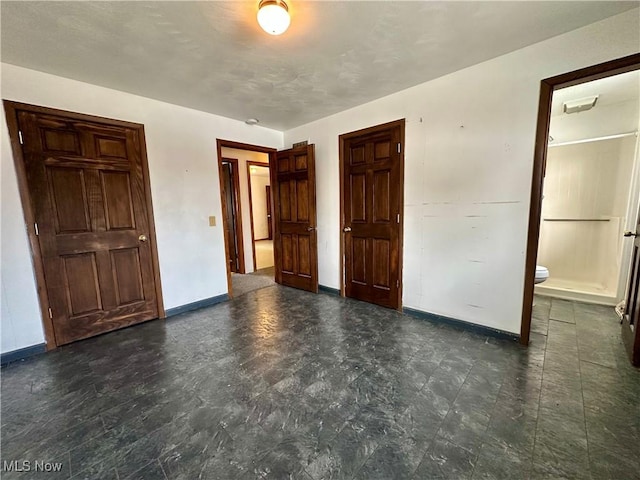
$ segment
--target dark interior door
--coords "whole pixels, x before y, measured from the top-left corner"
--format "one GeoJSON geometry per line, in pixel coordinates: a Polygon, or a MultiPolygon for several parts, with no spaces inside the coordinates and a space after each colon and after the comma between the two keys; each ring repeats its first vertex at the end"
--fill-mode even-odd
{"type": "Polygon", "coordinates": [[[268,184],[266,187],[266,207],[267,215],[268,235],[268,239],[272,241],[273,235],[272,217],[271,198],[271,188],[268,184]]]}
{"type": "Polygon", "coordinates": [[[236,234],[237,228],[235,210],[236,212],[234,185],[234,165],[230,162],[222,162],[223,188],[223,197],[225,200],[224,210],[225,220],[224,224],[226,240],[228,247],[228,261],[232,272],[239,273],[240,271],[238,249],[238,243],[236,234]]]}
{"type": "Polygon", "coordinates": [[[626,307],[622,322],[622,338],[631,361],[633,365],[640,366],[640,332],[638,327],[640,320],[640,297],[639,293],[640,289],[640,222],[636,227],[636,232],[626,232],[624,236],[633,237],[634,241],[632,257],[631,272],[628,287],[628,292],[626,300],[626,307]]]}
{"type": "Polygon", "coordinates": [[[57,345],[63,344],[158,317],[158,312],[150,242],[149,220],[145,198],[141,152],[141,139],[135,129],[76,120],[62,116],[25,112],[18,113],[19,127],[23,137],[23,149],[29,192],[37,224],[37,233],[43,262],[51,316],[57,345]]]}
{"type": "Polygon", "coordinates": [[[275,162],[271,169],[271,182],[274,198],[275,227],[274,244],[275,278],[277,283],[314,292],[318,292],[316,211],[314,145],[309,145],[276,153],[275,162]]]}
{"type": "Polygon", "coordinates": [[[343,185],[344,283],[346,296],[392,308],[400,308],[401,230],[401,213],[403,189],[402,138],[403,122],[393,123],[341,136],[343,172],[343,185]]]}

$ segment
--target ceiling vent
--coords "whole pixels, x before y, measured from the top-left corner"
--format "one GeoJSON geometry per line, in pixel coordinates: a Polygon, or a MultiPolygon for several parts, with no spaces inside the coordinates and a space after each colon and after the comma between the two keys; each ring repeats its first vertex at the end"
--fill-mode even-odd
{"type": "Polygon", "coordinates": [[[563,109],[564,113],[568,114],[586,111],[591,109],[595,106],[599,96],[595,95],[593,96],[587,97],[569,101],[563,103],[563,109]]]}

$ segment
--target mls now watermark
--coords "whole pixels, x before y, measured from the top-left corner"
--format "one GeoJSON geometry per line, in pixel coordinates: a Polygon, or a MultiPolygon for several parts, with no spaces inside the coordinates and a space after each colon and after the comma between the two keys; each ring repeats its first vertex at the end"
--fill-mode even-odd
{"type": "Polygon", "coordinates": [[[16,460],[8,461],[4,460],[3,465],[3,472],[43,472],[48,473],[61,471],[64,463],[60,462],[33,461],[25,460],[18,461],[16,460]]]}

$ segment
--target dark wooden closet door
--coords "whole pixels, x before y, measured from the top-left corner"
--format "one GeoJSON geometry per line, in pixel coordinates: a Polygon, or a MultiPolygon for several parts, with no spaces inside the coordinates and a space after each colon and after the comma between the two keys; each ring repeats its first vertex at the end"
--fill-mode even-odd
{"type": "Polygon", "coordinates": [[[124,127],[111,126],[52,115],[24,112],[19,112],[18,119],[23,138],[23,149],[29,192],[37,223],[37,231],[44,267],[46,284],[56,341],[59,345],[158,317],[158,310],[150,244],[150,236],[144,188],[140,141],[138,131],[124,127]]]}
{"type": "Polygon", "coordinates": [[[402,144],[402,125],[395,124],[389,126],[373,127],[364,131],[341,136],[343,171],[343,217],[345,281],[345,296],[393,308],[400,308],[401,212],[403,189],[403,169],[401,152],[402,144]]]}

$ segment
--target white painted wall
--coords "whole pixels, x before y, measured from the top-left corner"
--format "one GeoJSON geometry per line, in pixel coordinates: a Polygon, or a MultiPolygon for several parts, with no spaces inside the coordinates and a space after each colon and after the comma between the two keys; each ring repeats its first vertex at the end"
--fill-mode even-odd
{"type": "Polygon", "coordinates": [[[339,134],[406,117],[403,306],[447,316],[515,333],[519,333],[524,279],[524,268],[532,166],[540,81],[545,78],[637,52],[640,44],[640,18],[638,8],[625,13],[323,119],[285,132],[285,145],[307,139],[316,146],[319,262],[319,283],[337,289],[340,284],[339,255],[340,228],[339,212],[338,138],[339,134]]]}
{"type": "MultiPolygon", "coordinates": [[[[247,172],[247,161],[259,162],[268,164],[269,160],[268,154],[259,152],[223,147],[221,152],[223,157],[237,159],[238,161],[240,192],[242,222],[245,263],[245,272],[250,273],[254,271],[252,243],[251,232],[251,219],[249,195],[249,180],[247,172]]],[[[255,145],[268,146],[256,143],[250,142],[255,145]]]]}
{"type": "Polygon", "coordinates": [[[266,196],[266,186],[270,185],[269,168],[256,168],[256,171],[250,173],[251,183],[251,195],[253,207],[254,238],[257,240],[268,239],[267,201],[266,196]]]}
{"type": "Polygon", "coordinates": [[[550,272],[550,278],[542,286],[545,291],[551,288],[569,289],[611,297],[611,303],[615,305],[618,288],[619,275],[623,262],[623,247],[627,240],[622,236],[625,227],[636,145],[636,136],[548,148],[538,259],[539,264],[546,266],[550,272]],[[556,219],[598,219],[607,221],[552,221],[556,219]]]}
{"type": "MultiPolygon", "coordinates": [[[[222,217],[216,154],[216,138],[220,138],[278,148],[282,146],[282,132],[259,127],[250,127],[241,122],[133,95],[2,63],[2,98],[12,100],[140,123],[145,127],[164,302],[166,308],[176,307],[227,292],[222,223],[215,227],[208,227],[208,215],[222,217]]],[[[33,271],[6,124],[1,121],[2,150],[1,191],[2,210],[1,237],[1,351],[5,352],[44,342],[33,271]]]]}

